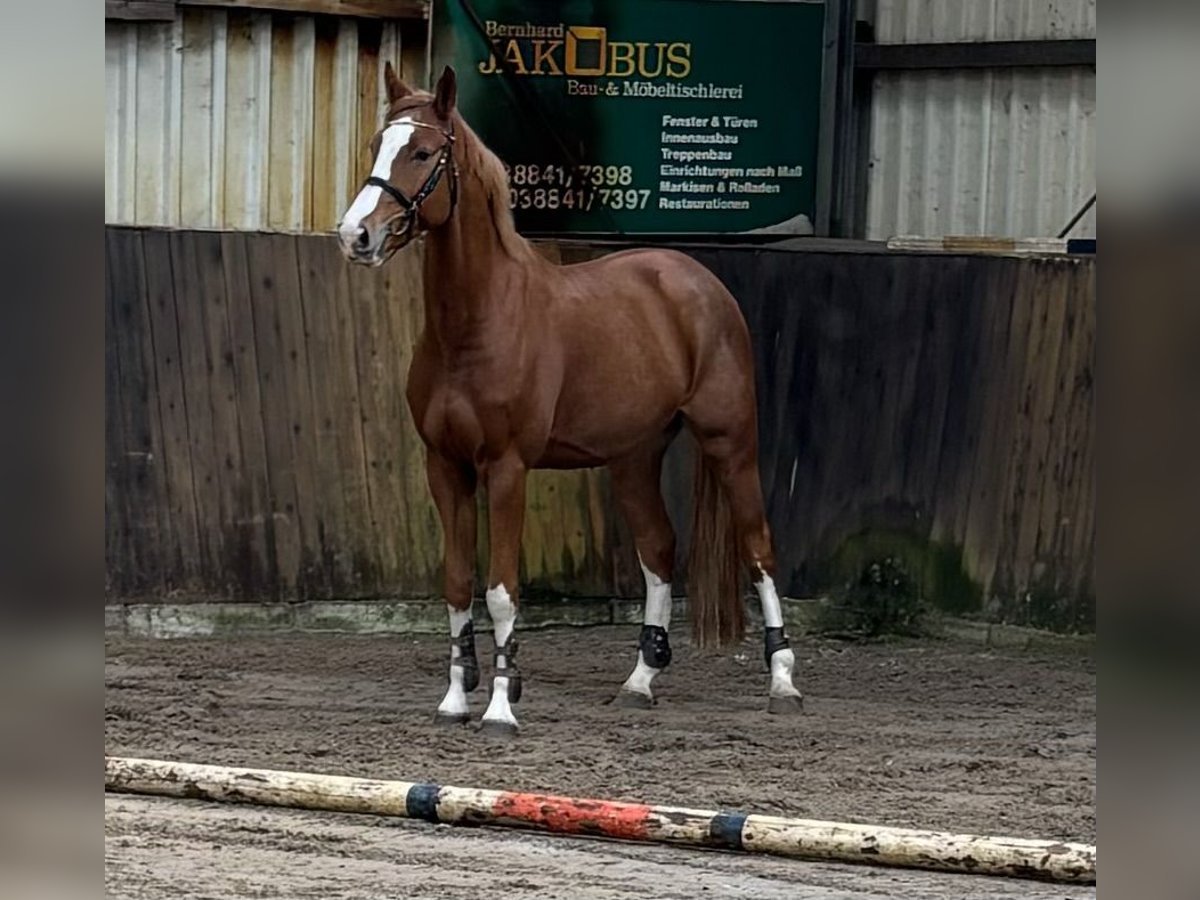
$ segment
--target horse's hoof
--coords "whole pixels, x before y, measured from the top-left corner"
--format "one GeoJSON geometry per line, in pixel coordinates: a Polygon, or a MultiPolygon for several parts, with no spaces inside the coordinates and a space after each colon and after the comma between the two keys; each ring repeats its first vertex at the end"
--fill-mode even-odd
{"type": "Polygon", "coordinates": [[[781,696],[770,696],[767,709],[769,714],[786,715],[795,715],[803,712],[803,699],[800,694],[781,696]]]}
{"type": "Polygon", "coordinates": [[[444,727],[460,727],[468,723],[470,719],[470,713],[444,713],[439,711],[436,712],[433,720],[436,725],[444,727]]]}
{"type": "Polygon", "coordinates": [[[497,720],[485,720],[481,721],[480,725],[478,729],[479,733],[487,736],[505,739],[510,739],[517,736],[519,732],[518,726],[514,724],[497,720]]]}
{"type": "Polygon", "coordinates": [[[621,689],[613,702],[617,707],[635,709],[649,709],[653,707],[654,701],[651,696],[638,692],[625,689],[621,689]]]}

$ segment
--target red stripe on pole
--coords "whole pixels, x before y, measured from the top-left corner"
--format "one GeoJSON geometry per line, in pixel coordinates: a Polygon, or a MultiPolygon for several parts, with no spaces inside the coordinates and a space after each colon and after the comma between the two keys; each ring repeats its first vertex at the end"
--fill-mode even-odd
{"type": "Polygon", "coordinates": [[[495,802],[492,812],[498,818],[529,824],[559,833],[599,835],[634,840],[647,838],[647,821],[651,811],[651,806],[626,803],[576,799],[564,797],[519,793],[503,793],[495,802]]]}

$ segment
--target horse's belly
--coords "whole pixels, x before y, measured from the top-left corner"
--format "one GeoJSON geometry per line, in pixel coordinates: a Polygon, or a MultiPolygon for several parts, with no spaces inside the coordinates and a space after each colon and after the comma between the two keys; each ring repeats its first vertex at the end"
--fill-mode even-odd
{"type": "Polygon", "coordinates": [[[595,467],[605,464],[607,460],[593,451],[562,441],[551,438],[547,443],[542,454],[536,462],[534,467],[541,469],[574,469],[595,467]]]}
{"type": "Polygon", "coordinates": [[[576,468],[602,465],[636,451],[670,428],[679,408],[674,399],[648,402],[639,397],[612,397],[598,403],[595,394],[585,401],[569,404],[560,403],[553,426],[538,468],[576,468]]]}

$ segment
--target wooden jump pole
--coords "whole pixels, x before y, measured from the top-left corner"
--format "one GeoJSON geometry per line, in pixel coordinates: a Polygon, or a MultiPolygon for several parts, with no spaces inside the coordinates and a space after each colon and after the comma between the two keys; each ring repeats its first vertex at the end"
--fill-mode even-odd
{"type": "Polygon", "coordinates": [[[109,791],[422,819],[439,823],[517,827],[565,834],[586,835],[773,854],[793,857],[1088,884],[1096,881],[1096,847],[1086,844],[958,834],[888,827],[763,816],[350,777],[105,756],[105,788],[109,791]]]}

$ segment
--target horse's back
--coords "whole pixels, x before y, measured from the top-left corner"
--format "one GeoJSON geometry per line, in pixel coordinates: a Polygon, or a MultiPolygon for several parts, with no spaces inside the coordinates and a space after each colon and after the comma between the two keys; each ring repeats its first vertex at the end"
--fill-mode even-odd
{"type": "Polygon", "coordinates": [[[749,332],[736,300],[717,276],[701,263],[679,251],[661,248],[623,250],[598,259],[559,268],[567,284],[560,302],[564,308],[562,316],[573,327],[594,335],[621,331],[631,350],[655,346],[665,349],[664,341],[685,351],[691,357],[708,355],[718,345],[735,344],[749,354],[749,332]]]}
{"type": "Polygon", "coordinates": [[[680,251],[664,248],[634,248],[615,252],[593,260],[562,266],[560,271],[571,276],[584,279],[598,277],[606,279],[631,277],[643,281],[649,286],[663,289],[669,293],[681,293],[693,290],[707,292],[732,299],[720,281],[707,267],[680,251]]]}

